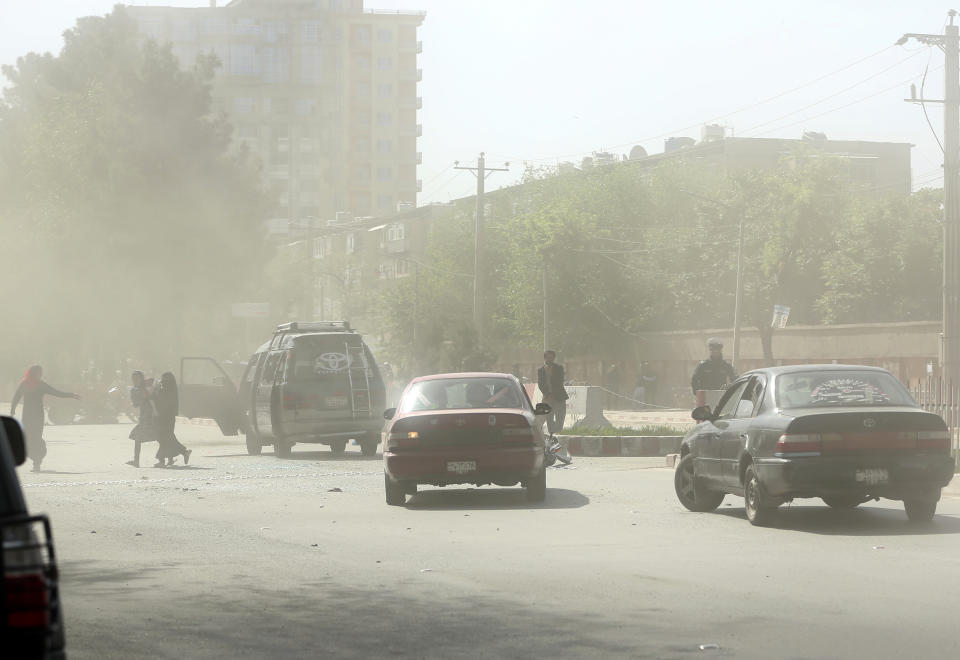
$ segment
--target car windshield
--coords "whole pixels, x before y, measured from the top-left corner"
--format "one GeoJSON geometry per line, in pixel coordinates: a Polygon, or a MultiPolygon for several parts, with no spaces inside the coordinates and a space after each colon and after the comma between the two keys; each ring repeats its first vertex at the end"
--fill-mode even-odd
{"type": "Polygon", "coordinates": [[[909,395],[892,375],[881,371],[852,371],[802,372],[782,374],[777,377],[776,394],[778,408],[864,406],[915,405],[909,395]]]}
{"type": "Polygon", "coordinates": [[[477,378],[450,378],[420,381],[412,385],[403,398],[400,407],[401,412],[428,410],[485,408],[524,408],[525,397],[515,382],[504,378],[479,377],[477,378]]]}

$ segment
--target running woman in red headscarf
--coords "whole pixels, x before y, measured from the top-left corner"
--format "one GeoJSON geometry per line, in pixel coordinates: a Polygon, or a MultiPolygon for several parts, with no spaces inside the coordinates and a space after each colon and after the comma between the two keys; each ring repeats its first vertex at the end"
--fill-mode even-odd
{"type": "Polygon", "coordinates": [[[42,437],[44,422],[43,396],[47,394],[58,397],[80,399],[79,395],[58,390],[45,383],[42,379],[42,366],[33,364],[27,371],[24,377],[19,384],[12,400],[10,415],[14,415],[18,403],[23,398],[22,423],[27,444],[27,452],[33,463],[33,471],[38,473],[42,461],[46,453],[46,445],[42,437]]]}

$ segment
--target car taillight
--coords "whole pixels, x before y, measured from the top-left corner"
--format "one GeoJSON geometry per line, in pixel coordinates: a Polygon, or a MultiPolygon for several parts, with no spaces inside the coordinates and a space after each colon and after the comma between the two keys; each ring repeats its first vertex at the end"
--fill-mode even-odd
{"type": "Polygon", "coordinates": [[[534,436],[532,428],[528,427],[509,427],[501,430],[501,434],[504,440],[515,442],[532,442],[534,436]]]}
{"type": "Polygon", "coordinates": [[[939,431],[921,431],[917,433],[917,449],[923,449],[950,450],[950,435],[948,430],[943,430],[939,431]]]}
{"type": "Polygon", "coordinates": [[[0,610],[5,614],[7,627],[19,629],[34,628],[49,628],[51,624],[51,613],[53,606],[53,591],[57,575],[50,538],[49,523],[45,517],[38,516],[0,522],[0,539],[2,543],[2,555],[0,559],[3,579],[0,596],[0,610]],[[43,526],[42,531],[38,528],[39,524],[43,526]]]}
{"type": "Polygon", "coordinates": [[[821,456],[822,442],[820,434],[782,434],[776,445],[774,455],[778,457],[788,457],[821,456]]]}
{"type": "Polygon", "coordinates": [[[391,432],[388,436],[386,446],[386,450],[401,449],[406,449],[419,446],[420,442],[419,432],[415,431],[403,431],[401,432],[391,432]]]}

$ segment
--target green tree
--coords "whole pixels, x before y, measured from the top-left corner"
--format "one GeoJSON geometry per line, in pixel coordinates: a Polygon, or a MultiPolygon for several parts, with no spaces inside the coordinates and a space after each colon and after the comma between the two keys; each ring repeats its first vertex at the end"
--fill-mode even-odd
{"type": "Polygon", "coordinates": [[[231,126],[211,109],[210,87],[217,62],[212,56],[200,57],[190,70],[182,70],[169,47],[139,38],[134,21],[118,6],[110,16],[83,18],[65,36],[65,44],[59,56],[29,54],[2,71],[8,80],[0,110],[0,223],[10,240],[1,247],[9,275],[2,282],[8,299],[19,299],[19,325],[5,324],[3,340],[25,358],[50,361],[58,350],[63,365],[80,356],[107,360],[136,356],[167,366],[184,350],[225,349],[224,335],[237,335],[229,317],[229,302],[241,300],[268,255],[261,226],[268,207],[256,167],[245,153],[231,149],[231,126]]]}

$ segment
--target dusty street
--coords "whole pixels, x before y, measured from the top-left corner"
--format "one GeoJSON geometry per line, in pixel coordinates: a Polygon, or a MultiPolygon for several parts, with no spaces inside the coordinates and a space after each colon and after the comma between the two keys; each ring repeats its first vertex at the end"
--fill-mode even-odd
{"type": "MultiPolygon", "coordinates": [[[[50,451],[42,473],[19,472],[32,510],[50,513],[62,574],[70,658],[454,658],[653,657],[664,658],[960,658],[956,620],[960,609],[960,498],[945,496],[931,526],[909,526],[900,504],[886,501],[838,512],[812,500],[784,508],[778,528],[752,528],[745,519],[741,499],[729,497],[717,513],[696,515],[681,508],[673,493],[672,472],[651,458],[577,458],[570,468],[548,470],[547,502],[531,506],[520,489],[425,489],[402,508],[385,506],[380,459],[362,459],[357,446],[336,458],[323,446],[297,445],[291,459],[246,456],[242,437],[224,439],[214,427],[181,425],[177,433],[194,452],[189,467],[132,469],[129,425],[46,427],[50,451]]],[[[151,465],[155,445],[146,445],[142,464],[151,465]]]]}

